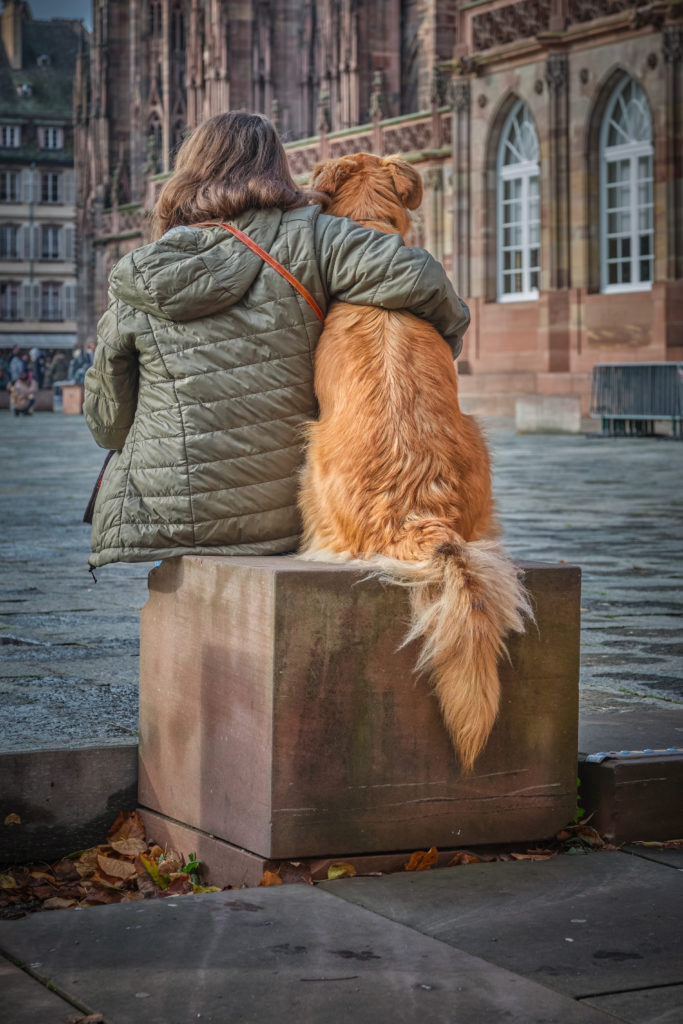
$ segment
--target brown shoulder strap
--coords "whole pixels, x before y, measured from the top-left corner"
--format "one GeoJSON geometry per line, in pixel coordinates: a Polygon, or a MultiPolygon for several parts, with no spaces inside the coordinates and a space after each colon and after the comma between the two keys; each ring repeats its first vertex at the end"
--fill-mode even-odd
{"type": "Polygon", "coordinates": [[[282,276],[293,287],[297,290],[314,312],[320,321],[324,322],[324,314],[313,297],[303,285],[283,266],[249,237],[239,229],[227,223],[206,222],[191,225],[195,227],[220,226],[229,231],[235,236],[282,276]]]}

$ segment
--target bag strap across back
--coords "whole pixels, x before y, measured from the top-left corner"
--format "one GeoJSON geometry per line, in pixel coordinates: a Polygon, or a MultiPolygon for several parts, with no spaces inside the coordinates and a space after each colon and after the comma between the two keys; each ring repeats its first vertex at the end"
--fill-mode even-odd
{"type": "Polygon", "coordinates": [[[227,223],[206,222],[192,225],[196,227],[215,226],[220,226],[230,232],[255,253],[265,262],[280,274],[304,299],[314,312],[318,319],[323,322],[324,314],[315,300],[305,287],[283,266],[241,230],[227,223]]]}

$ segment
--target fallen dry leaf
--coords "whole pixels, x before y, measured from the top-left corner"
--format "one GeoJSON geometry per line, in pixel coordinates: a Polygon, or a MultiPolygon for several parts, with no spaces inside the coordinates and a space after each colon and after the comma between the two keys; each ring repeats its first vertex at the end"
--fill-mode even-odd
{"type": "Polygon", "coordinates": [[[135,866],[131,861],[115,859],[115,858],[97,855],[97,863],[100,870],[107,876],[117,879],[126,880],[131,878],[137,874],[135,866]]]}
{"type": "Polygon", "coordinates": [[[71,898],[66,898],[58,896],[55,896],[43,901],[43,909],[67,909],[75,906],[78,904],[78,900],[71,898]]]}
{"type": "Polygon", "coordinates": [[[405,866],[405,871],[414,871],[429,870],[438,861],[438,852],[435,847],[431,847],[428,851],[417,851],[412,854],[409,861],[405,866]]]}
{"type": "Polygon", "coordinates": [[[543,852],[528,852],[526,853],[512,852],[511,856],[513,860],[519,860],[542,861],[548,860],[557,855],[557,851],[545,851],[543,852]]]}
{"type": "Polygon", "coordinates": [[[22,824],[22,819],[18,814],[14,813],[10,813],[5,817],[4,822],[5,825],[22,824]]]}
{"type": "Polygon", "coordinates": [[[282,885],[283,883],[282,879],[279,874],[275,871],[266,870],[263,875],[259,883],[258,882],[259,887],[264,887],[278,885],[282,885]]]}
{"type": "Polygon", "coordinates": [[[118,853],[128,856],[133,856],[145,852],[148,846],[145,837],[144,824],[138,812],[121,812],[107,835],[111,848],[118,853]]]}
{"type": "Polygon", "coordinates": [[[121,811],[112,825],[107,834],[107,839],[110,844],[113,840],[117,841],[121,839],[132,837],[143,839],[145,838],[145,831],[142,819],[137,811],[127,812],[121,811]]]}
{"type": "Polygon", "coordinates": [[[78,881],[80,876],[74,861],[68,858],[64,858],[52,866],[52,870],[55,876],[60,882],[73,881],[78,881]]]}
{"type": "Polygon", "coordinates": [[[346,862],[338,861],[330,864],[327,871],[327,878],[330,880],[341,878],[354,877],[357,873],[356,868],[351,864],[346,862]]]}
{"type": "Polygon", "coordinates": [[[452,859],[447,866],[453,866],[466,865],[474,863],[481,863],[481,858],[469,852],[470,851],[457,851],[452,859]]]}
{"type": "Polygon", "coordinates": [[[668,849],[683,849],[683,839],[673,839],[665,841],[634,841],[632,845],[642,846],[647,848],[668,849]]]}
{"type": "Polygon", "coordinates": [[[122,839],[112,840],[110,844],[111,848],[118,853],[127,856],[134,856],[137,854],[145,852],[147,848],[147,844],[145,840],[137,837],[132,836],[122,839]]]}
{"type": "Polygon", "coordinates": [[[97,870],[97,859],[99,855],[99,848],[96,847],[91,849],[84,851],[80,857],[74,863],[77,872],[81,878],[88,878],[97,870]]]}
{"type": "Polygon", "coordinates": [[[158,864],[159,873],[172,874],[181,870],[183,866],[183,859],[182,855],[172,850],[166,852],[162,859],[158,864]]]}
{"type": "Polygon", "coordinates": [[[17,888],[18,884],[15,878],[10,874],[0,874],[0,889],[12,889],[17,888]]]}

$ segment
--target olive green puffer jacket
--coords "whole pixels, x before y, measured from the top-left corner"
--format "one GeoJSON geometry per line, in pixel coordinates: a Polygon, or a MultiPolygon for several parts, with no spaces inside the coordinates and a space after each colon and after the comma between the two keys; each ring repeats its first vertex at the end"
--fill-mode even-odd
{"type": "MultiPolygon", "coordinates": [[[[303,456],[301,426],[316,414],[313,386],[313,355],[322,327],[313,310],[288,282],[225,229],[183,227],[121,258],[110,276],[110,305],[100,322],[94,364],[85,377],[84,414],[97,444],[118,451],[108,464],[95,505],[90,563],[95,567],[114,561],[146,561],[188,553],[275,554],[296,549],[301,527],[296,504],[298,476],[303,456]]],[[[293,211],[248,211],[233,222],[284,266],[309,290],[324,313],[332,299],[408,310],[433,323],[458,354],[468,319],[467,309],[456,296],[440,264],[423,250],[406,248],[398,236],[382,234],[308,207],[293,211]]]]}

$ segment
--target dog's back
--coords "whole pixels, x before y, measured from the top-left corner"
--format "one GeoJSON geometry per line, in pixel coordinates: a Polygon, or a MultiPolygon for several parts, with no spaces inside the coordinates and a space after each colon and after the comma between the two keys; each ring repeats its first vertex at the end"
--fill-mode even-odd
{"type": "MultiPolygon", "coordinates": [[[[309,557],[373,558],[375,566],[388,578],[410,588],[412,623],[406,640],[423,638],[418,667],[431,673],[444,718],[466,771],[470,771],[493,726],[499,706],[498,662],[508,631],[523,631],[523,616],[532,614],[518,572],[495,538],[497,529],[493,515],[488,451],[476,423],[460,411],[456,374],[451,351],[433,327],[408,313],[337,303],[329,309],[315,359],[315,389],[320,407],[320,421],[309,425],[307,460],[302,478],[300,502],[304,526],[303,553],[309,557]]],[[[409,222],[407,211],[418,206],[423,192],[418,174],[400,160],[360,154],[316,167],[313,183],[333,198],[329,211],[405,235],[409,222]]]]}
{"type": "Polygon", "coordinates": [[[447,345],[432,326],[408,313],[337,303],[329,310],[316,354],[315,389],[321,409],[321,421],[310,425],[308,457],[300,498],[305,524],[304,546],[361,556],[380,553],[407,560],[428,557],[436,544],[445,542],[443,522],[469,541],[493,534],[493,525],[488,452],[474,421],[460,412],[453,358],[447,345]]]}

